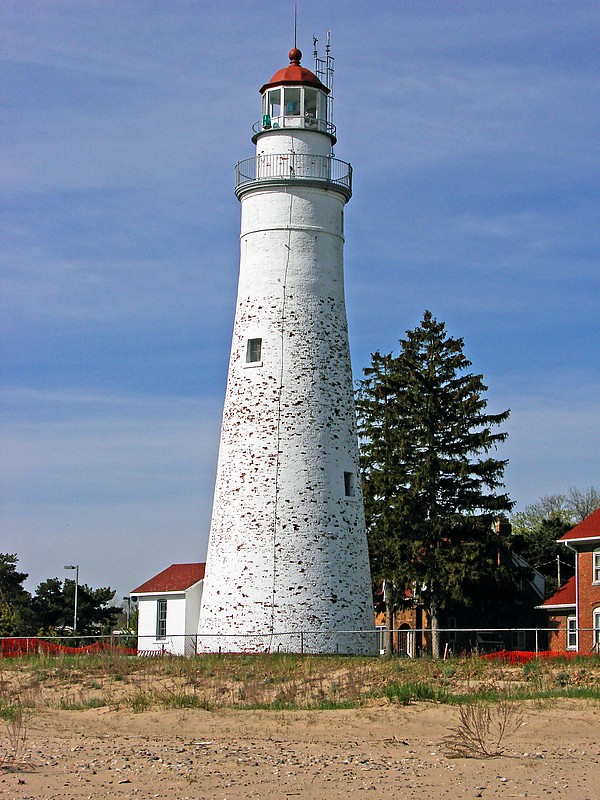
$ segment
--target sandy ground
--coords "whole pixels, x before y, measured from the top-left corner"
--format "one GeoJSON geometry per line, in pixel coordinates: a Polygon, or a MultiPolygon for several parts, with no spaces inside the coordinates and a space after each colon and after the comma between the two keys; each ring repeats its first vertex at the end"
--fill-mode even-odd
{"type": "Polygon", "coordinates": [[[600,705],[589,702],[562,701],[542,707],[528,706],[522,727],[506,740],[506,755],[487,759],[445,757],[441,741],[458,722],[456,707],[417,703],[408,707],[384,705],[347,711],[291,712],[209,711],[149,711],[138,714],[104,708],[82,711],[50,711],[37,714],[29,723],[26,765],[17,772],[0,772],[0,798],[36,800],[82,798],[176,798],[180,800],[239,800],[251,798],[383,798],[438,800],[461,798],[568,798],[572,800],[598,800],[600,796],[600,705]]]}

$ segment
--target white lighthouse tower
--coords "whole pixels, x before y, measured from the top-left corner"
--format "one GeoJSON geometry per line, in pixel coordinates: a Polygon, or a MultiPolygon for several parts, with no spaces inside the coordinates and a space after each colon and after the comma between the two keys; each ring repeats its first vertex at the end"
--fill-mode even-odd
{"type": "Polygon", "coordinates": [[[333,157],[332,148],[337,138],[331,119],[331,58],[315,59],[318,76],[300,64],[302,54],[296,47],[289,52],[290,63],[261,88],[263,116],[253,128],[257,154],[236,166],[236,195],[241,200],[240,275],[199,628],[199,649],[213,651],[374,652],[375,646],[373,607],[359,471],[352,378],[345,311],[343,266],[344,208],[352,193],[350,165],[333,157]]]}

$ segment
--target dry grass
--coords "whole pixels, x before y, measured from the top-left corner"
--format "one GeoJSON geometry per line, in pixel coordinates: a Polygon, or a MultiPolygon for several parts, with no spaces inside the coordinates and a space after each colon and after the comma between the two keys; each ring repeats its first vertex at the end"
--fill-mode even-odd
{"type": "Polygon", "coordinates": [[[381,702],[402,703],[421,701],[467,704],[477,701],[528,700],[546,702],[556,697],[581,697],[600,700],[600,657],[570,661],[540,662],[519,666],[468,658],[442,661],[331,656],[267,655],[205,655],[194,658],[168,657],[146,658],[106,654],[97,656],[26,657],[21,659],[6,659],[0,678],[0,716],[9,721],[9,710],[16,708],[17,697],[24,711],[57,708],[75,710],[105,706],[142,712],[152,708],[320,709],[353,707],[381,702]]]}
{"type": "Polygon", "coordinates": [[[15,770],[23,766],[25,761],[29,724],[37,704],[37,692],[26,684],[23,680],[25,674],[18,672],[16,678],[12,675],[13,680],[7,680],[5,671],[0,671],[0,770],[9,771],[15,770]]]}
{"type": "Polygon", "coordinates": [[[459,707],[459,723],[442,742],[444,748],[448,757],[491,757],[500,756],[504,752],[503,743],[505,738],[516,732],[524,723],[524,709],[521,703],[502,700],[493,705],[485,704],[467,703],[459,707]]]}

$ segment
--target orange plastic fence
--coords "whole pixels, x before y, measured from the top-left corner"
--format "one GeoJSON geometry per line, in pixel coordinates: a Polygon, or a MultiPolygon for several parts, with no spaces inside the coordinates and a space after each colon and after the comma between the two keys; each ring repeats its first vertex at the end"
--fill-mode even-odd
{"type": "Polygon", "coordinates": [[[498,652],[481,655],[481,658],[487,660],[503,660],[509,663],[515,664],[526,663],[536,659],[551,659],[556,658],[567,659],[571,659],[581,655],[575,652],[543,651],[538,652],[532,651],[508,651],[504,650],[498,652]]]}
{"type": "Polygon", "coordinates": [[[0,638],[0,657],[19,657],[34,654],[52,655],[75,654],[95,654],[103,652],[115,652],[132,655],[137,655],[137,649],[115,645],[109,641],[98,641],[79,647],[72,647],[36,637],[22,638],[0,638]]]}

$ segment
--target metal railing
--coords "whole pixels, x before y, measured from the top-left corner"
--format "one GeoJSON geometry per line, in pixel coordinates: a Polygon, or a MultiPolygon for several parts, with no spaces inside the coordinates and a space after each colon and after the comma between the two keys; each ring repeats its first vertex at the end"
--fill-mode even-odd
{"type": "Polygon", "coordinates": [[[343,189],[345,194],[351,195],[352,189],[352,169],[351,164],[329,156],[287,153],[288,154],[265,154],[243,160],[236,164],[235,181],[236,191],[250,183],[258,183],[276,180],[297,181],[307,180],[326,183],[331,183],[343,189]]]}
{"type": "Polygon", "coordinates": [[[309,130],[327,134],[335,139],[336,137],[336,128],[334,124],[326,119],[309,116],[278,116],[270,118],[269,116],[268,121],[264,117],[252,125],[252,130],[255,138],[259,134],[269,131],[287,129],[291,128],[309,130]]]}

